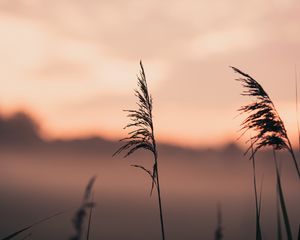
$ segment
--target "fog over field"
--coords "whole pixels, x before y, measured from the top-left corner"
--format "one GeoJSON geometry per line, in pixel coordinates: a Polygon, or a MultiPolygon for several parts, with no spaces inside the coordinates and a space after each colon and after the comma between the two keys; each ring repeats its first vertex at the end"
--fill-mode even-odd
{"type": "MultiPolygon", "coordinates": [[[[155,192],[150,199],[151,179],[143,172],[129,165],[140,163],[151,166],[150,154],[143,150],[131,157],[124,159],[120,156],[112,157],[113,152],[118,148],[119,143],[106,140],[97,137],[65,141],[60,140],[47,142],[41,139],[36,131],[37,127],[26,115],[19,114],[13,119],[0,121],[0,156],[1,162],[0,187],[1,237],[45,217],[60,211],[67,211],[66,213],[37,226],[32,229],[32,239],[67,239],[73,232],[71,220],[82,199],[85,186],[92,175],[98,175],[94,188],[94,199],[96,203],[91,229],[91,239],[123,239],[127,240],[142,239],[156,239],[160,237],[159,215],[155,192]]],[[[255,209],[252,179],[251,163],[236,144],[231,143],[217,149],[191,149],[165,144],[159,144],[160,157],[159,162],[163,205],[165,216],[166,234],[169,239],[213,239],[217,224],[217,205],[220,204],[222,211],[222,223],[224,239],[253,239],[255,232],[255,209]]],[[[257,162],[259,185],[263,177],[262,218],[263,236],[267,239],[274,239],[276,223],[275,199],[275,172],[271,151],[258,153],[257,162]]],[[[279,154],[282,164],[283,185],[293,229],[297,229],[300,217],[300,193],[295,191],[299,183],[290,155],[283,152],[279,154]]]]}

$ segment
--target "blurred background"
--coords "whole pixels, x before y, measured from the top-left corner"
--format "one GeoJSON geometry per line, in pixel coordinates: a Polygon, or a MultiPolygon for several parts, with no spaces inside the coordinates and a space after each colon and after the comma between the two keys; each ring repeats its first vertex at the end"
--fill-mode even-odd
{"type": "MultiPolygon", "coordinates": [[[[0,0],[0,196],[0,238],[20,228],[54,212],[68,209],[67,213],[34,229],[31,239],[66,239],[73,233],[71,219],[81,200],[85,185],[90,177],[96,174],[95,197],[97,204],[92,229],[92,239],[155,239],[160,237],[156,194],[149,198],[151,182],[144,173],[132,168],[130,164],[151,164],[150,158],[144,151],[128,159],[110,157],[118,147],[117,140],[127,135],[121,128],[129,122],[122,110],[134,108],[136,100],[132,92],[136,85],[136,75],[139,71],[139,59],[143,61],[151,94],[154,99],[154,124],[160,152],[162,195],[166,218],[166,234],[172,239],[212,239],[217,225],[217,203],[222,206],[224,239],[253,239],[255,230],[255,207],[252,187],[251,164],[243,155],[244,143],[248,136],[238,141],[240,124],[244,117],[236,117],[238,107],[252,99],[240,96],[241,85],[233,79],[238,77],[228,66],[235,66],[248,73],[259,81],[274,101],[283,120],[294,145],[298,146],[295,81],[300,62],[299,58],[300,50],[300,2],[296,0],[248,1],[184,1],[168,0],[164,1],[76,0],[0,0]]],[[[267,240],[274,238],[276,222],[274,210],[276,201],[275,192],[274,169],[271,152],[265,151],[258,156],[258,178],[263,181],[263,204],[262,213],[263,233],[267,240]]],[[[286,194],[293,229],[296,234],[300,216],[298,180],[290,158],[287,154],[281,153],[286,194]]]]}

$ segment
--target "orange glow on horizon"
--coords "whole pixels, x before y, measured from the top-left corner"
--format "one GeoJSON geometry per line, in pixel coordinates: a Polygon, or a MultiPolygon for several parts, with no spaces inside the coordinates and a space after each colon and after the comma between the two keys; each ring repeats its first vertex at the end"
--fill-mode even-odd
{"type": "MultiPolygon", "coordinates": [[[[45,119],[30,108],[1,108],[1,115],[6,118],[13,116],[16,112],[23,112],[33,119],[34,122],[39,126],[40,132],[39,132],[42,138],[49,141],[59,139],[63,140],[82,139],[82,138],[99,137],[113,141],[117,141],[127,136],[128,130],[122,128],[102,128],[96,127],[76,128],[64,128],[62,125],[59,129],[46,123],[45,119]]],[[[222,133],[218,135],[212,134],[208,139],[196,133],[191,136],[184,134],[178,134],[162,133],[156,132],[156,137],[158,142],[168,144],[177,145],[182,147],[195,148],[216,148],[224,146],[230,143],[234,143],[244,148],[247,147],[245,137],[238,140],[239,133],[237,130],[232,132],[227,132],[227,134],[222,133]]],[[[288,132],[294,148],[298,148],[298,138],[297,131],[288,132]]],[[[295,123],[296,120],[290,115],[291,119],[283,118],[289,122],[295,123]]]]}
{"type": "Polygon", "coordinates": [[[179,1],[155,2],[144,2],[129,1],[125,3],[128,11],[124,11],[124,1],[111,2],[95,1],[88,4],[82,1],[59,1],[55,3],[47,3],[50,7],[46,9],[44,1],[6,1],[0,5],[0,32],[1,38],[0,55],[0,112],[8,116],[20,108],[29,113],[40,124],[42,136],[46,139],[69,138],[98,135],[114,140],[126,135],[126,131],[122,130],[128,121],[121,109],[134,109],[136,100],[132,92],[136,85],[136,75],[139,71],[139,59],[143,61],[149,88],[154,100],[153,114],[156,135],[158,140],[191,147],[204,146],[219,146],[236,140],[242,118],[235,119],[236,111],[243,102],[250,100],[240,96],[241,86],[234,80],[237,76],[228,66],[236,66],[259,81],[275,103],[285,123],[291,139],[296,143],[297,139],[295,104],[294,66],[300,66],[300,42],[299,21],[300,2],[296,0],[262,2],[258,0],[242,3],[236,0],[231,0],[227,3],[189,0],[184,4],[179,1]]]}

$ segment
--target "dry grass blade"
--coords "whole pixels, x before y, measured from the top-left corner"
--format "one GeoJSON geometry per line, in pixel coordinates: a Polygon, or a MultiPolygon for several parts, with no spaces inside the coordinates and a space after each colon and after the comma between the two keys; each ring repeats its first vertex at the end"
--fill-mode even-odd
{"type": "Polygon", "coordinates": [[[141,70],[138,76],[138,89],[134,91],[136,96],[138,100],[137,105],[138,106],[137,110],[124,110],[129,114],[127,115],[131,121],[124,129],[128,128],[132,129],[128,134],[129,136],[120,141],[126,141],[113,155],[119,154],[125,152],[124,158],[125,157],[129,156],[138,150],[143,149],[149,151],[153,154],[153,165],[152,170],[147,169],[143,166],[139,165],[133,165],[131,166],[139,168],[144,171],[150,176],[152,183],[150,196],[152,192],[155,185],[158,195],[160,215],[161,226],[162,236],[163,240],[165,239],[164,227],[162,210],[161,197],[159,184],[158,169],[158,155],[156,147],[156,143],[154,135],[154,131],[152,117],[152,98],[149,93],[144,68],[142,63],[140,60],[140,66],[141,70]]]}
{"type": "Polygon", "coordinates": [[[253,151],[252,155],[256,153],[259,149],[263,147],[270,146],[276,150],[285,149],[289,151],[293,159],[299,178],[300,178],[300,174],[298,165],[292,146],[288,137],[286,129],[283,122],[278,113],[272,101],[269,96],[263,88],[257,81],[247,74],[236,68],[232,67],[233,70],[242,76],[236,80],[241,82],[244,89],[241,95],[254,97],[255,101],[247,105],[243,106],[239,109],[239,112],[249,114],[248,116],[242,123],[241,131],[243,131],[241,135],[245,134],[249,130],[253,130],[257,133],[251,139],[251,146],[247,149],[246,153],[253,147],[254,151],[253,151]]]}
{"type": "Polygon", "coordinates": [[[153,190],[155,185],[157,188],[156,183],[155,175],[154,177],[153,174],[151,171],[140,165],[131,165],[131,166],[142,169],[144,171],[150,176],[152,180],[152,184],[150,194],[151,197],[153,190]]]}
{"type": "Polygon", "coordinates": [[[15,233],[10,234],[7,236],[1,239],[2,240],[6,240],[13,239],[13,238],[18,236],[23,233],[31,229],[35,226],[40,224],[51,219],[64,213],[66,212],[60,212],[55,214],[42,219],[30,225],[19,230],[14,232],[15,233]]]}
{"type": "Polygon", "coordinates": [[[11,234],[7,236],[0,240],[8,240],[13,238],[28,230],[32,228],[32,226],[27,226],[29,227],[26,227],[11,234]]]}
{"type": "Polygon", "coordinates": [[[71,237],[70,240],[80,240],[82,235],[84,222],[85,218],[87,214],[88,209],[89,209],[93,208],[95,204],[94,203],[90,198],[91,198],[92,189],[96,179],[96,178],[94,175],[89,181],[85,189],[83,201],[80,207],[77,211],[72,221],[75,229],[75,232],[74,236],[71,237]]]}

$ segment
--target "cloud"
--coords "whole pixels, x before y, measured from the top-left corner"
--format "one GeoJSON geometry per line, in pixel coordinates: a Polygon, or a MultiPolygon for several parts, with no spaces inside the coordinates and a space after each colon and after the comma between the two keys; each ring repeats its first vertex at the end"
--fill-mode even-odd
{"type": "MultiPolygon", "coordinates": [[[[0,63],[3,68],[0,74],[1,90],[1,103],[8,106],[23,104],[45,116],[49,128],[69,131],[82,129],[89,125],[89,130],[98,126],[108,129],[116,128],[122,125],[118,115],[121,109],[135,102],[131,97],[132,89],[136,87],[136,75],[138,71],[138,60],[143,59],[151,91],[154,97],[157,120],[161,130],[170,134],[185,134],[177,126],[187,118],[191,119],[191,126],[203,121],[206,125],[197,125],[197,131],[206,131],[208,122],[203,120],[204,116],[216,119],[216,112],[229,115],[240,100],[239,93],[240,87],[232,80],[235,76],[227,66],[234,65],[241,68],[258,79],[277,101],[293,101],[293,85],[284,83],[293,81],[293,72],[294,64],[300,65],[299,58],[300,50],[299,46],[300,34],[298,30],[300,3],[296,0],[287,1],[275,0],[264,2],[257,0],[245,2],[236,0],[224,1],[167,0],[163,1],[132,0],[128,1],[118,0],[109,1],[35,0],[3,0],[0,4],[1,19],[0,30],[2,44],[0,46],[0,63]],[[177,108],[184,114],[171,124],[170,115],[176,120],[177,108]],[[109,116],[113,116],[114,120],[110,120],[109,116]]],[[[230,127],[224,125],[217,132],[227,131],[230,127]]],[[[196,131],[191,127],[188,132],[196,137],[196,131]]],[[[211,124],[210,131],[217,129],[211,124]]]]}

